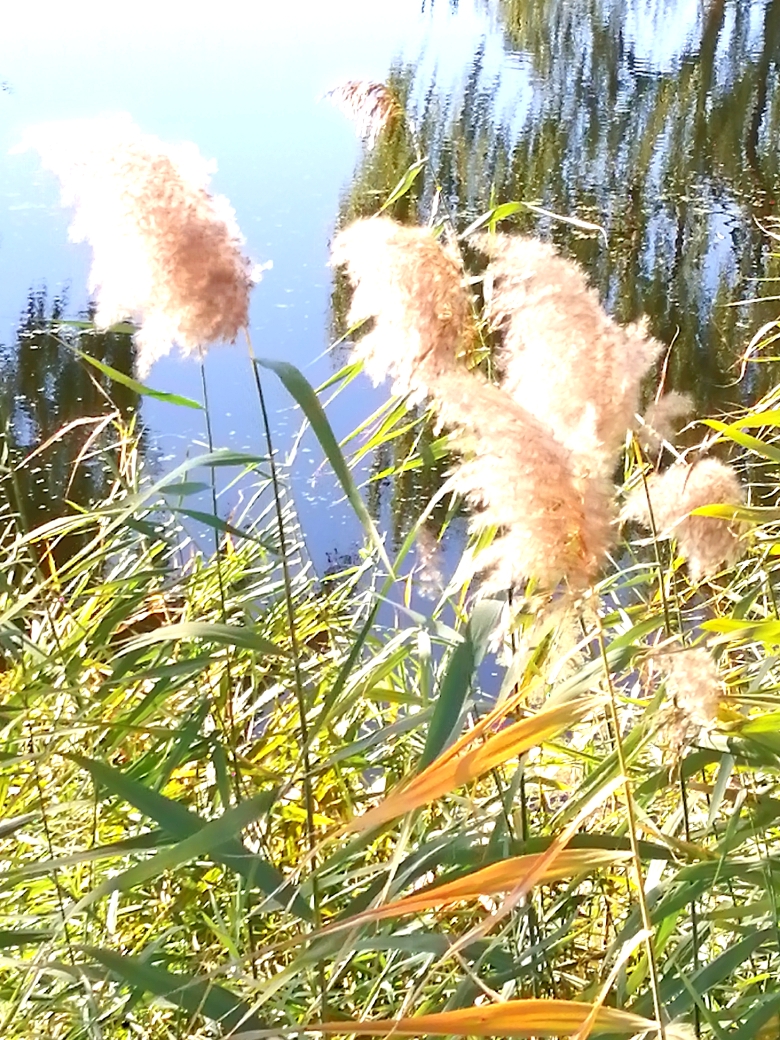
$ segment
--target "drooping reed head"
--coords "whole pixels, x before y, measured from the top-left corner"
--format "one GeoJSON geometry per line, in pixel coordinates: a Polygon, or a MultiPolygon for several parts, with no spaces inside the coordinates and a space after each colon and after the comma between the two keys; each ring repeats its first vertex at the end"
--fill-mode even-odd
{"type": "Polygon", "coordinates": [[[670,706],[666,728],[673,745],[678,748],[689,740],[697,737],[702,730],[709,730],[716,719],[720,702],[723,695],[723,686],[716,661],[708,650],[702,646],[658,655],[654,660],[666,682],[666,691],[670,706]]]}
{"type": "Polygon", "coordinates": [[[606,480],[596,477],[581,478],[577,473],[572,455],[540,421],[481,376],[464,370],[445,375],[435,388],[433,402],[441,422],[450,428],[452,445],[464,456],[454,467],[450,483],[475,509],[469,525],[476,534],[494,526],[498,533],[490,545],[475,556],[475,568],[485,575],[485,592],[519,588],[528,578],[537,578],[546,588],[553,588],[564,578],[573,589],[584,589],[596,574],[613,539],[613,491],[606,480]]]}
{"type": "Polygon", "coordinates": [[[638,408],[641,381],[661,349],[641,324],[620,326],[606,314],[580,266],[558,255],[554,247],[537,239],[519,236],[483,235],[476,242],[491,259],[486,274],[486,310],[491,322],[503,333],[497,361],[505,391],[552,430],[559,440],[597,471],[610,474],[638,408]]]}
{"type": "Polygon", "coordinates": [[[744,502],[744,493],[740,480],[733,468],[713,458],[705,458],[693,464],[677,463],[660,474],[652,474],[647,480],[647,493],[641,484],[629,495],[623,510],[623,519],[634,519],[649,529],[654,524],[658,535],[675,538],[681,555],[686,558],[691,576],[696,581],[715,574],[725,565],[733,565],[741,554],[740,524],[724,518],[692,515],[693,510],[710,505],[738,506],[744,502]]]}
{"type": "Polygon", "coordinates": [[[384,130],[393,126],[403,118],[404,112],[394,92],[384,84],[368,80],[346,81],[327,93],[327,97],[353,121],[358,134],[369,148],[373,148],[384,130]]]}
{"type": "Polygon", "coordinates": [[[141,131],[127,115],[108,118],[44,125],[30,130],[24,143],[38,151],[45,166],[55,173],[62,184],[63,202],[76,208],[70,237],[90,244],[94,253],[89,287],[96,293],[96,324],[103,329],[128,317],[141,325],[136,335],[139,373],[146,374],[154,361],[177,344],[184,353],[192,353],[215,341],[232,341],[248,320],[249,295],[253,279],[250,264],[241,251],[243,241],[227,200],[208,193],[211,169],[192,144],[173,147],[141,131]]]}
{"type": "Polygon", "coordinates": [[[354,324],[367,319],[374,319],[373,328],[360,339],[355,353],[364,360],[365,370],[376,384],[389,377],[396,393],[421,400],[442,375],[457,366],[457,354],[468,343],[472,328],[470,303],[459,262],[428,229],[403,226],[385,216],[355,221],[336,236],[332,250],[332,266],[344,266],[354,289],[348,320],[354,324]]]}
{"type": "Polygon", "coordinates": [[[356,222],[337,235],[333,249],[333,265],[344,264],[354,288],[350,321],[374,318],[374,327],[358,342],[357,351],[373,381],[392,378],[395,391],[413,400],[429,399],[440,425],[445,426],[458,454],[450,477],[451,487],[466,499],[474,509],[469,525],[476,534],[497,528],[493,543],[477,555],[474,568],[485,575],[484,590],[516,589],[531,577],[552,589],[563,579],[579,590],[593,578],[612,539],[612,491],[602,478],[585,471],[550,427],[501,388],[492,385],[477,371],[468,371],[459,356],[472,334],[471,304],[459,262],[425,229],[404,227],[386,218],[377,217],[356,222]]]}

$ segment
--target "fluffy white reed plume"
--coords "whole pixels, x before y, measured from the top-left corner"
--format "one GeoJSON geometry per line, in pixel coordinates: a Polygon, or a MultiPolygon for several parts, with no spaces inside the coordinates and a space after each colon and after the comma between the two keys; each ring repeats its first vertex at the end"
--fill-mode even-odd
{"type": "Polygon", "coordinates": [[[744,502],[743,487],[734,469],[714,458],[707,458],[693,464],[677,463],[662,473],[652,474],[647,480],[647,495],[642,484],[633,490],[627,500],[622,513],[623,518],[636,520],[648,529],[652,527],[650,508],[657,533],[661,536],[676,538],[680,554],[687,559],[692,578],[697,581],[717,573],[723,565],[733,565],[741,554],[740,535],[743,525],[723,518],[690,515],[693,510],[704,506],[718,504],[737,506],[744,502]]]}
{"type": "Polygon", "coordinates": [[[557,438],[597,471],[611,474],[628,429],[633,426],[638,405],[641,380],[661,350],[660,344],[649,336],[643,323],[619,326],[606,314],[580,266],[558,255],[553,245],[521,236],[483,235],[476,242],[490,258],[485,280],[487,315],[504,335],[498,358],[503,387],[515,400],[553,430],[557,438]]]}
{"type": "Polygon", "coordinates": [[[442,375],[456,367],[456,355],[469,341],[472,326],[470,303],[459,262],[427,229],[403,226],[386,217],[374,217],[354,222],[335,237],[332,249],[332,265],[344,265],[354,289],[348,320],[354,324],[369,318],[374,318],[374,328],[362,337],[356,347],[356,355],[363,359],[366,372],[376,384],[389,377],[395,392],[421,401],[442,375]]]}
{"type": "Polygon", "coordinates": [[[403,110],[392,90],[382,83],[364,80],[346,82],[336,87],[325,95],[345,114],[352,120],[359,135],[370,149],[374,146],[385,128],[392,125],[403,117],[403,110]]]}
{"type": "Polygon", "coordinates": [[[155,360],[170,351],[174,342],[188,355],[215,341],[232,341],[248,319],[248,302],[254,273],[241,250],[243,241],[227,199],[210,195],[207,189],[213,167],[202,158],[194,145],[171,146],[142,132],[127,114],[99,119],[42,125],[29,131],[23,146],[37,149],[45,166],[57,174],[63,189],[63,203],[76,208],[70,232],[73,241],[88,241],[94,253],[89,286],[96,294],[96,324],[103,329],[128,317],[141,325],[136,337],[139,374],[145,375],[155,360]]]}
{"type": "Polygon", "coordinates": [[[540,421],[480,375],[462,370],[443,375],[434,388],[433,402],[441,423],[450,428],[452,444],[464,455],[451,474],[452,487],[475,508],[469,524],[474,534],[495,526],[499,530],[491,545],[477,554],[474,569],[485,574],[484,592],[517,588],[531,576],[550,588],[565,578],[573,588],[582,589],[592,580],[613,540],[612,525],[613,489],[601,478],[578,479],[570,453],[540,421]]]}
{"type": "Polygon", "coordinates": [[[659,655],[654,660],[665,679],[667,696],[672,706],[666,728],[674,745],[679,747],[687,741],[712,728],[724,690],[716,661],[703,646],[659,655]]]}
{"type": "Polygon", "coordinates": [[[553,588],[563,577],[578,589],[590,582],[611,542],[612,494],[607,482],[597,477],[579,478],[571,453],[539,419],[478,373],[468,372],[458,358],[459,350],[468,343],[472,328],[470,304],[459,263],[427,230],[400,226],[388,218],[373,218],[352,224],[338,235],[333,246],[333,265],[344,264],[355,289],[349,319],[354,322],[373,316],[374,328],[357,343],[356,352],[375,382],[391,377],[395,391],[418,400],[429,396],[441,424],[450,430],[453,445],[463,456],[451,475],[452,487],[475,507],[470,526],[476,533],[495,527],[499,531],[491,546],[476,556],[475,568],[486,575],[484,590],[507,590],[532,577],[553,588]]]}
{"type": "Polygon", "coordinates": [[[686,419],[693,413],[694,403],[690,394],[671,391],[662,396],[648,407],[641,421],[636,428],[639,441],[645,451],[659,451],[664,441],[672,443],[686,419]]]}

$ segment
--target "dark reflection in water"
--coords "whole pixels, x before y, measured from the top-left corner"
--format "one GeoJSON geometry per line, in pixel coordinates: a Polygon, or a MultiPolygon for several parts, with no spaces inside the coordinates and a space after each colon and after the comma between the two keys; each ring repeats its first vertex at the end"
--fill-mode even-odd
{"type": "MultiPolygon", "coordinates": [[[[18,515],[27,530],[72,511],[68,503],[88,507],[106,496],[116,475],[112,470],[119,452],[116,430],[111,425],[95,437],[97,423],[78,423],[58,437],[69,424],[86,417],[98,418],[114,412],[127,421],[138,409],[138,394],[111,380],[81,360],[62,340],[129,376],[133,371],[134,348],[130,334],[82,332],[58,325],[65,316],[65,303],[60,297],[49,301],[44,289],[29,294],[13,348],[0,347],[0,417],[8,470],[0,483],[5,506],[18,515]],[[41,451],[27,462],[23,461],[41,447],[41,451]]],[[[64,558],[77,547],[77,539],[63,541],[55,557],[64,558]]]]}
{"type": "MultiPolygon", "coordinates": [[[[397,128],[367,154],[341,207],[340,223],[375,211],[419,153],[428,156],[430,168],[394,211],[399,220],[426,221],[443,202],[460,230],[493,204],[518,199],[602,225],[609,240],[525,210],[501,225],[503,230],[540,234],[583,263],[611,312],[625,323],[647,313],[653,334],[672,347],[666,386],[693,393],[698,414],[712,414],[758,397],[779,375],[772,364],[749,366],[747,378],[737,383],[738,359],[754,331],[778,315],[778,301],[738,303],[777,293],[780,258],[760,225],[777,227],[780,150],[780,0],[709,0],[693,5],[682,0],[501,0],[497,9],[506,54],[498,69],[489,61],[485,41],[478,45],[459,97],[444,97],[411,66],[395,66],[387,80],[410,114],[414,131],[397,128]]],[[[400,527],[411,508],[401,482],[394,487],[391,511],[400,527]]],[[[333,301],[336,320],[345,310],[345,286],[337,282],[333,301]]],[[[396,461],[405,457],[406,444],[395,443],[396,461]]],[[[427,480],[418,477],[419,493],[427,494],[427,480]]]]}

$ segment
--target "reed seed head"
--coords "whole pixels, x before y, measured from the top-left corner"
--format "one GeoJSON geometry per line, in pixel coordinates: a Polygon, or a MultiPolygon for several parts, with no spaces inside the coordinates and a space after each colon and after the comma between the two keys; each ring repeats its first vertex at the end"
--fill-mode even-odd
{"type": "Polygon", "coordinates": [[[582,589],[592,580],[613,540],[613,512],[614,490],[605,479],[579,476],[571,454],[538,419],[476,373],[461,371],[444,376],[435,389],[433,403],[441,422],[451,429],[451,443],[464,457],[453,467],[451,486],[475,508],[469,524],[475,535],[495,526],[497,533],[491,544],[476,555],[475,569],[485,574],[485,592],[518,588],[532,576],[551,589],[563,578],[575,589],[582,589]]]}
{"type": "Polygon", "coordinates": [[[376,384],[387,378],[392,379],[394,392],[421,400],[444,374],[457,366],[457,354],[468,344],[472,328],[470,303],[459,262],[428,229],[403,226],[386,217],[373,217],[354,222],[335,237],[332,250],[332,265],[345,267],[354,289],[348,320],[353,324],[373,318],[374,326],[357,344],[356,355],[363,359],[366,372],[376,384]]]}
{"type": "Polygon", "coordinates": [[[661,349],[642,324],[619,326],[606,314],[580,266],[558,255],[554,247],[537,239],[518,236],[481,235],[476,243],[491,258],[485,277],[487,315],[504,336],[497,358],[505,391],[555,433],[556,437],[575,454],[588,459],[591,469],[609,475],[638,409],[641,381],[661,349]]]}
{"type": "Polygon", "coordinates": [[[641,484],[628,497],[622,514],[624,519],[633,519],[650,529],[654,524],[658,535],[676,538],[680,554],[687,559],[692,578],[696,581],[715,574],[725,565],[732,566],[741,555],[740,536],[742,525],[724,518],[690,515],[697,508],[717,504],[737,506],[744,502],[742,484],[733,468],[711,457],[691,464],[677,463],[660,474],[652,474],[647,480],[647,494],[641,484]]]}
{"type": "Polygon", "coordinates": [[[170,146],[142,132],[127,115],[110,118],[44,125],[30,130],[25,144],[38,150],[45,166],[57,174],[63,189],[63,202],[76,208],[70,237],[90,244],[94,253],[89,287],[96,293],[96,324],[103,329],[129,317],[141,325],[136,336],[139,374],[146,375],[154,361],[177,345],[189,355],[216,341],[233,341],[248,321],[249,295],[253,279],[251,267],[241,249],[243,241],[227,199],[210,195],[208,186],[212,169],[193,145],[170,146]]]}
{"type": "Polygon", "coordinates": [[[719,705],[723,695],[723,686],[716,662],[708,650],[702,647],[696,647],[659,655],[654,659],[666,681],[666,691],[671,707],[667,729],[673,744],[678,748],[701,733],[710,730],[717,717],[719,705]]]}
{"type": "Polygon", "coordinates": [[[693,413],[694,403],[690,394],[670,391],[651,404],[646,410],[642,423],[637,426],[637,433],[640,444],[645,451],[659,451],[664,441],[672,444],[684,422],[693,413]]]}
{"type": "Polygon", "coordinates": [[[327,93],[326,97],[353,121],[358,134],[370,149],[374,147],[383,131],[403,119],[404,112],[394,92],[384,84],[367,80],[345,82],[327,93]]]}
{"type": "Polygon", "coordinates": [[[436,535],[430,526],[423,524],[418,530],[415,544],[417,559],[417,569],[416,576],[420,593],[424,598],[435,599],[441,594],[445,586],[443,567],[444,560],[441,546],[436,535]]]}

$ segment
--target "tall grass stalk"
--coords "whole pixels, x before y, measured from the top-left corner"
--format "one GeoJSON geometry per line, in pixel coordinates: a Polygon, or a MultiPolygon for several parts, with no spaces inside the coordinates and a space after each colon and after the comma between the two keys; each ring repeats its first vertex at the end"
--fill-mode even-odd
{"type": "MultiPolygon", "coordinates": [[[[299,643],[296,625],[296,614],[294,605],[280,484],[274,450],[270,423],[256,357],[248,328],[244,328],[251,366],[260,409],[269,463],[280,550],[280,556],[294,673],[294,684],[298,707],[301,743],[301,758],[306,814],[307,836],[309,851],[315,925],[318,929],[322,924],[322,916],[319,887],[317,876],[317,841],[315,823],[315,808],[312,783],[312,768],[309,747],[309,729],[307,719],[307,706],[300,661],[299,643]]],[[[321,962],[318,969],[322,1019],[327,1018],[327,985],[324,966],[321,962]]]]}
{"type": "Polygon", "coordinates": [[[634,803],[629,771],[624,752],[620,721],[617,709],[617,701],[610,666],[607,657],[602,620],[597,607],[596,612],[598,644],[604,668],[604,675],[609,695],[608,704],[609,718],[625,795],[627,823],[637,894],[645,940],[653,1002],[654,1012],[661,1040],[666,1040],[666,1028],[653,940],[654,930],[647,901],[642,863],[637,835],[634,803]]]}

